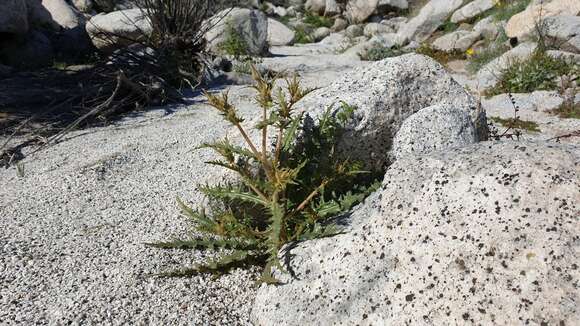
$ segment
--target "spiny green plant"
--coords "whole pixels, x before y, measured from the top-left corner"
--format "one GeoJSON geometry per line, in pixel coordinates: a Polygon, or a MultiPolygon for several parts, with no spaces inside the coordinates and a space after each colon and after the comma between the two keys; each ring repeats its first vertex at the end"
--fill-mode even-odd
{"type": "Polygon", "coordinates": [[[258,64],[262,62],[262,58],[250,57],[252,56],[247,56],[245,57],[241,57],[238,59],[234,61],[232,70],[237,73],[246,74],[250,75],[252,72],[252,66],[258,64]]]}
{"type": "Polygon", "coordinates": [[[329,28],[333,26],[334,22],[335,21],[331,18],[330,18],[324,16],[320,16],[307,11],[305,14],[303,21],[305,24],[309,25],[314,28],[324,27],[328,27],[329,28]]]}
{"type": "Polygon", "coordinates": [[[379,43],[376,43],[368,49],[360,54],[361,59],[364,61],[377,61],[392,57],[400,56],[407,52],[397,47],[391,48],[383,45],[379,43]]]}
{"type": "Polygon", "coordinates": [[[541,132],[537,123],[533,121],[524,120],[520,119],[509,118],[491,117],[491,120],[502,125],[507,128],[515,129],[524,130],[532,132],[541,132]]]}
{"type": "Polygon", "coordinates": [[[302,44],[313,43],[314,41],[313,37],[311,36],[311,32],[308,28],[301,26],[297,26],[295,29],[295,36],[294,43],[297,44],[302,44]]]}
{"type": "Polygon", "coordinates": [[[554,90],[558,88],[557,78],[563,76],[578,76],[580,72],[578,64],[561,58],[555,58],[549,55],[542,47],[538,47],[530,57],[524,60],[513,60],[509,66],[502,71],[498,83],[487,91],[485,95],[492,96],[505,93],[529,93],[538,90],[554,90]]]}
{"type": "Polygon", "coordinates": [[[456,31],[459,27],[460,26],[456,23],[450,22],[452,21],[448,19],[437,29],[445,33],[450,33],[456,31]]]}
{"type": "Polygon", "coordinates": [[[230,21],[226,22],[225,35],[224,41],[220,45],[220,50],[229,55],[233,56],[237,58],[249,55],[249,48],[247,43],[243,36],[239,33],[230,21]]]}
{"type": "Polygon", "coordinates": [[[173,276],[209,273],[222,274],[236,267],[251,265],[265,266],[261,281],[272,283],[277,282],[271,275],[271,269],[275,266],[284,271],[278,257],[280,249],[287,243],[332,235],[341,232],[331,218],[347,211],[378,187],[378,174],[362,171],[362,162],[339,158],[335,146],[345,125],[353,115],[355,108],[342,102],[335,112],[331,106],[323,114],[314,128],[301,128],[304,116],[294,108],[297,102],[313,90],[301,87],[297,77],[286,79],[286,91],[274,86],[274,79],[266,79],[252,67],[261,118],[256,127],[260,131],[259,143],[255,142],[248,131],[242,124],[244,120],[230,101],[227,92],[220,95],[206,93],[208,103],[220,113],[224,119],[237,129],[245,145],[240,147],[226,139],[213,143],[204,144],[200,148],[210,149],[216,152],[222,159],[206,162],[233,171],[239,176],[240,182],[199,188],[208,199],[209,207],[194,210],[178,199],[182,212],[193,221],[195,229],[205,236],[192,239],[150,244],[160,248],[205,249],[227,249],[230,253],[192,268],[166,274],[173,276]]]}
{"type": "Polygon", "coordinates": [[[496,21],[506,21],[515,15],[523,11],[527,8],[531,1],[532,0],[495,0],[495,7],[493,8],[491,13],[496,21]]]}

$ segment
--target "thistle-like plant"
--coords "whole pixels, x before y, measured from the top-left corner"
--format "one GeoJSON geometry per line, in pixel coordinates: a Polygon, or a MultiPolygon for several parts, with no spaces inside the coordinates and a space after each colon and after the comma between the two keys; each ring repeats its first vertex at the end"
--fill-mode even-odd
{"type": "Polygon", "coordinates": [[[227,92],[219,95],[206,93],[208,103],[222,115],[224,119],[236,127],[246,146],[238,146],[226,139],[201,146],[215,151],[222,159],[206,163],[234,171],[239,177],[240,183],[200,187],[209,200],[209,207],[196,210],[192,209],[178,199],[179,204],[184,214],[192,220],[197,231],[208,236],[191,239],[151,244],[163,248],[204,249],[228,249],[229,253],[216,260],[208,261],[191,269],[173,272],[168,275],[181,276],[204,272],[220,274],[236,267],[251,265],[265,266],[262,281],[273,283],[277,281],[271,276],[271,269],[275,266],[284,271],[279,261],[279,250],[287,243],[332,235],[339,232],[338,226],[329,219],[347,211],[361,201],[377,187],[379,182],[375,174],[363,170],[360,162],[342,158],[336,154],[335,145],[344,126],[352,116],[355,108],[341,102],[337,110],[327,109],[314,128],[301,128],[304,116],[295,109],[295,104],[313,90],[302,88],[296,76],[286,80],[286,90],[276,87],[273,79],[266,79],[252,66],[252,75],[255,81],[256,101],[259,105],[261,118],[256,127],[260,134],[258,142],[254,141],[250,134],[242,124],[244,120],[229,99],[227,92]]]}

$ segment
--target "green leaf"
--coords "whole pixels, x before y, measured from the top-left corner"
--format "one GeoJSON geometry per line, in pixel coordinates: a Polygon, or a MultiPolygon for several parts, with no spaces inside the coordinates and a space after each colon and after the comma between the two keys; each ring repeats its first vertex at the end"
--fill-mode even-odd
{"type": "Polygon", "coordinates": [[[300,116],[293,119],[292,120],[290,124],[287,128],[284,134],[282,144],[282,149],[287,152],[291,150],[291,149],[294,145],[297,135],[300,124],[302,120],[302,115],[300,115],[300,116]]]}
{"type": "Polygon", "coordinates": [[[206,216],[204,211],[195,211],[188,206],[178,197],[176,199],[181,210],[183,215],[191,219],[195,223],[199,224],[199,229],[208,230],[215,229],[216,223],[212,220],[206,216]]]}
{"type": "Polygon", "coordinates": [[[266,255],[258,254],[251,251],[241,250],[237,250],[232,253],[219,258],[206,261],[205,263],[199,264],[191,268],[181,269],[158,274],[155,276],[164,277],[189,277],[200,274],[213,274],[217,276],[223,275],[235,268],[239,268],[254,265],[261,265],[265,264],[266,255]]]}
{"type": "Polygon", "coordinates": [[[204,187],[202,190],[205,194],[212,197],[233,200],[239,200],[248,203],[262,206],[267,208],[268,203],[258,196],[254,194],[247,192],[230,188],[214,187],[204,187]]]}
{"type": "Polygon", "coordinates": [[[234,239],[214,239],[208,238],[206,239],[198,239],[182,240],[178,239],[171,241],[164,242],[146,243],[145,245],[152,247],[163,249],[180,249],[189,250],[187,249],[206,250],[231,249],[244,250],[252,250],[256,249],[256,242],[234,239]]]}

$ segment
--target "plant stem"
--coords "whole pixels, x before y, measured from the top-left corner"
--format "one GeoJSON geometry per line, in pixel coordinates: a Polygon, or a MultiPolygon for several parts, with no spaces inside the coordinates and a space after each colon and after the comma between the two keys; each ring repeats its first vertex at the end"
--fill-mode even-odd
{"type": "Polygon", "coordinates": [[[234,125],[237,127],[241,134],[244,139],[257,159],[260,160],[268,177],[270,181],[274,181],[274,175],[270,167],[270,165],[266,158],[261,155],[239,122],[234,125]]]}
{"type": "Polygon", "coordinates": [[[304,209],[317,194],[328,184],[329,180],[326,180],[322,182],[320,186],[319,186],[313,191],[310,194],[294,211],[294,213],[297,213],[304,209]]]}

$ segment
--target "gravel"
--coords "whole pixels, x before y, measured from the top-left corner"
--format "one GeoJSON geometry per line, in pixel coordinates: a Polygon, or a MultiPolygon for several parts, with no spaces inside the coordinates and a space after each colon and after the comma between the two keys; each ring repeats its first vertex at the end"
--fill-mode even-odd
{"type": "MultiPolygon", "coordinates": [[[[191,152],[198,145],[229,135],[232,139],[238,134],[197,96],[192,97],[192,105],[151,110],[129,117],[108,127],[94,128],[73,132],[62,142],[24,161],[24,176],[19,176],[15,167],[0,170],[0,320],[0,324],[92,324],[115,325],[127,324],[216,325],[249,325],[249,314],[256,292],[255,281],[260,269],[238,270],[216,280],[209,276],[197,276],[189,278],[157,278],[153,274],[199,263],[208,257],[209,253],[198,251],[170,251],[147,247],[144,243],[188,236],[189,226],[179,213],[175,198],[179,197],[195,206],[203,201],[195,185],[215,182],[223,178],[224,171],[203,163],[213,157],[210,151],[191,152]]],[[[317,59],[308,53],[294,53],[289,56],[282,55],[266,60],[268,65],[300,70],[309,86],[321,86],[331,81],[339,72],[358,63],[342,60],[330,54],[317,59]]],[[[252,90],[246,87],[236,86],[230,88],[230,96],[250,122],[255,109],[252,90]]]]}
{"type": "MultiPolygon", "coordinates": [[[[146,247],[144,243],[188,235],[188,224],[179,215],[175,199],[176,195],[197,206],[201,198],[194,185],[219,180],[223,172],[203,164],[211,155],[209,151],[190,152],[195,146],[222,136],[228,128],[211,108],[200,103],[166,114],[166,110],[154,110],[109,127],[89,129],[72,133],[67,140],[24,162],[24,177],[18,177],[15,168],[1,169],[0,244],[0,320],[7,324],[62,324],[66,323],[99,324],[248,324],[248,316],[255,290],[254,282],[257,270],[249,271],[237,270],[229,275],[214,281],[208,275],[188,278],[157,278],[150,275],[202,261],[208,254],[198,251],[167,251],[146,247]]],[[[241,111],[247,114],[251,108],[247,89],[237,88],[233,100],[242,104],[241,111]]]]}

